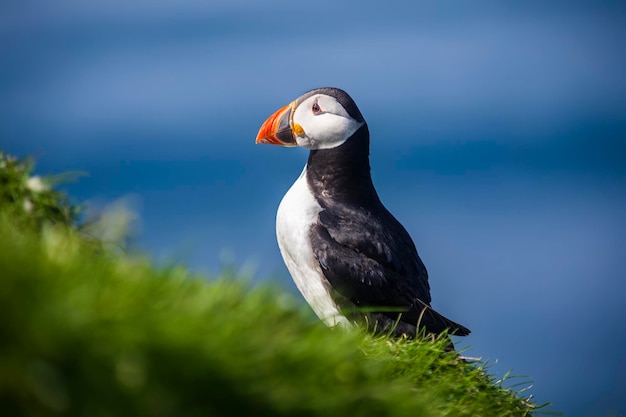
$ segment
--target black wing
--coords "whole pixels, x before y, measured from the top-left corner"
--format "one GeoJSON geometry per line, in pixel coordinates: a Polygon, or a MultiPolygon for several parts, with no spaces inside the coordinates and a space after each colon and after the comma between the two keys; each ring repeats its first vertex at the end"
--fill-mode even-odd
{"type": "Polygon", "coordinates": [[[403,311],[400,320],[414,326],[419,322],[430,332],[439,333],[446,328],[458,335],[470,334],[468,329],[442,316],[430,307],[430,295],[427,271],[419,256],[412,240],[402,225],[383,207],[375,214],[366,211],[344,207],[328,207],[319,214],[318,224],[312,227],[310,233],[314,255],[318,261],[326,278],[337,292],[348,299],[358,307],[371,309],[395,320],[398,316],[398,311],[403,311]]]}

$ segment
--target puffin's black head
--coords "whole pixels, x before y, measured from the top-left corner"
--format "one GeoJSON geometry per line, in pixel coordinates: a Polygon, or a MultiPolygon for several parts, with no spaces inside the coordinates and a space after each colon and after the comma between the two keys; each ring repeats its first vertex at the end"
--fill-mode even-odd
{"type": "Polygon", "coordinates": [[[287,146],[299,146],[314,150],[334,148],[342,144],[356,132],[365,122],[358,108],[350,96],[343,90],[336,88],[320,88],[307,92],[288,105],[280,109],[268,118],[262,126],[256,138],[256,143],[266,143],[287,146]]]}

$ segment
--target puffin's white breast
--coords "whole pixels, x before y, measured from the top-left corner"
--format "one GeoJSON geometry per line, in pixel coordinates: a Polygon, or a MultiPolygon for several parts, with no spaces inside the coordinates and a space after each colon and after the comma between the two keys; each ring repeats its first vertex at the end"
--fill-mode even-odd
{"type": "Polygon", "coordinates": [[[314,257],[309,236],[310,227],[317,221],[318,214],[321,210],[308,185],[306,178],[306,166],[302,173],[283,198],[278,208],[276,226],[277,238],[280,250],[285,263],[297,287],[319,318],[323,320],[328,326],[343,325],[351,325],[340,312],[323,283],[323,274],[318,262],[314,257]]]}

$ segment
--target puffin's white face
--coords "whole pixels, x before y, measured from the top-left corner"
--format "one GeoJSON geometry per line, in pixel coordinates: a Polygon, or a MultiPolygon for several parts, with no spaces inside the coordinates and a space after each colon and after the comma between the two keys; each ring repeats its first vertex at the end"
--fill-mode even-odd
{"type": "Polygon", "coordinates": [[[360,113],[348,95],[341,90],[325,88],[311,91],[305,94],[288,105],[278,110],[267,119],[262,126],[256,138],[256,143],[265,143],[286,146],[299,146],[314,150],[319,149],[330,149],[341,145],[355,133],[359,128],[365,124],[360,113]],[[348,106],[352,106],[352,114],[358,114],[358,120],[349,113],[336,97],[340,97],[348,106]],[[325,94],[329,91],[337,96],[325,94]]]}
{"type": "Polygon", "coordinates": [[[333,97],[322,94],[316,94],[297,104],[292,117],[292,128],[297,145],[310,149],[326,149],[333,148],[342,144],[364,124],[359,122],[350,116],[340,103],[333,97]]]}

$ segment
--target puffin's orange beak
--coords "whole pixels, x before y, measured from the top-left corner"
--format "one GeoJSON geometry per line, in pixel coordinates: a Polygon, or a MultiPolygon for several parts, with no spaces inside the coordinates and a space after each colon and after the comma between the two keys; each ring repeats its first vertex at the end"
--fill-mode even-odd
{"type": "Polygon", "coordinates": [[[259,131],[256,138],[256,144],[272,144],[284,146],[297,146],[291,124],[292,109],[294,106],[294,102],[278,110],[273,114],[264,122],[259,131]]]}

